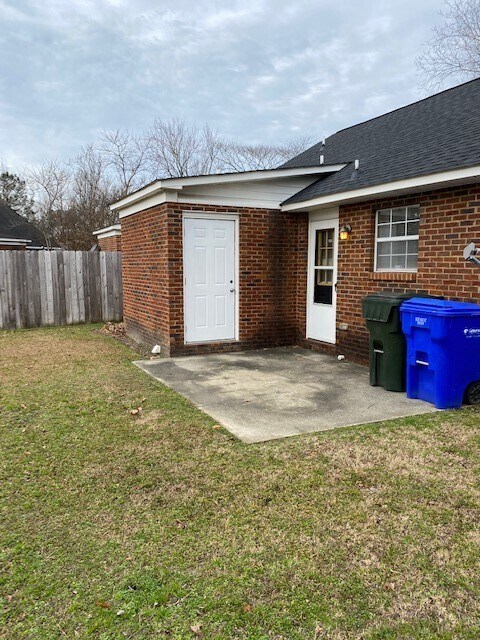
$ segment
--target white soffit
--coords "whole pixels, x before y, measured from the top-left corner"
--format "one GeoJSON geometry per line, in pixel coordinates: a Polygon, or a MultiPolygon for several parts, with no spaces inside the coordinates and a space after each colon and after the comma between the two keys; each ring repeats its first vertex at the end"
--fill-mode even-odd
{"type": "MultiPolygon", "coordinates": [[[[228,185],[237,186],[244,183],[253,185],[259,183],[267,184],[270,180],[273,183],[292,178],[309,178],[312,182],[319,174],[335,172],[343,168],[346,164],[339,164],[289,169],[279,169],[199,176],[180,178],[173,178],[157,181],[147,186],[111,205],[111,210],[118,212],[119,218],[123,218],[145,209],[167,202],[189,202],[191,198],[187,195],[183,198],[182,190],[191,190],[195,188],[221,186],[228,189],[228,185]]],[[[252,206],[248,204],[243,204],[241,199],[237,201],[237,206],[252,206]]],[[[283,197],[275,204],[278,208],[285,197],[283,197]]],[[[227,196],[228,203],[234,206],[233,197],[231,201],[227,196]]],[[[208,197],[200,203],[208,204],[208,197]]],[[[301,184],[298,190],[304,188],[301,184]]]]}

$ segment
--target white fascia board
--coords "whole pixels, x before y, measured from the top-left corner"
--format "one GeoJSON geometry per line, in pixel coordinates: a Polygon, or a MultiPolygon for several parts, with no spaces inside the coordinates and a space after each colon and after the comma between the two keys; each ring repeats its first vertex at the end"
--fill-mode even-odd
{"type": "Polygon", "coordinates": [[[151,184],[150,184],[135,192],[110,205],[110,209],[112,211],[124,208],[132,204],[150,197],[162,191],[162,181],[158,180],[151,184]]]}
{"type": "Polygon", "coordinates": [[[336,172],[345,167],[347,164],[337,164],[333,165],[321,165],[310,167],[282,169],[263,170],[189,177],[163,179],[155,182],[111,205],[110,209],[114,211],[118,209],[120,218],[167,201],[178,201],[171,196],[185,187],[212,184],[221,184],[265,180],[272,180],[293,177],[297,177],[336,172]],[[165,199],[160,197],[164,191],[169,191],[169,197],[165,199]],[[140,202],[144,203],[142,207],[129,208],[140,202]],[[129,213],[124,212],[128,207],[129,213]]]}
{"type": "Polygon", "coordinates": [[[29,244],[33,241],[25,239],[7,238],[1,238],[0,236],[0,244],[7,245],[29,244]]]}
{"type": "Polygon", "coordinates": [[[333,204],[337,205],[374,198],[387,195],[397,195],[426,189],[430,190],[449,186],[466,181],[473,182],[480,179],[480,165],[477,166],[416,177],[349,191],[331,194],[310,199],[306,201],[281,205],[281,211],[305,211],[326,206],[333,204]]]}
{"type": "Polygon", "coordinates": [[[121,236],[121,224],[115,224],[95,231],[94,230],[93,235],[97,236],[98,239],[102,239],[110,237],[121,236]]]}
{"type": "Polygon", "coordinates": [[[210,184],[236,183],[240,182],[277,179],[313,175],[338,171],[346,166],[346,164],[337,164],[335,165],[320,165],[309,167],[248,171],[242,172],[218,174],[213,174],[209,175],[167,179],[161,181],[164,188],[177,188],[176,184],[181,184],[182,187],[210,184]]]}
{"type": "Polygon", "coordinates": [[[161,190],[157,193],[132,202],[122,208],[118,209],[118,215],[119,219],[122,219],[133,214],[158,205],[168,202],[178,202],[178,192],[170,189],[168,190],[161,190]]]}

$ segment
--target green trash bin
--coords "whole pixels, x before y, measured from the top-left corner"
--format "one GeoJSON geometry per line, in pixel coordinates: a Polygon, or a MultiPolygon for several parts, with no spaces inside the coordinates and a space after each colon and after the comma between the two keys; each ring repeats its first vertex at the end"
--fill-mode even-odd
{"type": "Polygon", "coordinates": [[[370,385],[375,386],[381,386],[390,391],[405,391],[405,339],[402,331],[400,317],[400,305],[405,301],[420,294],[410,293],[398,293],[386,291],[371,294],[365,297],[362,302],[362,310],[370,336],[369,342],[370,362],[370,385]]]}

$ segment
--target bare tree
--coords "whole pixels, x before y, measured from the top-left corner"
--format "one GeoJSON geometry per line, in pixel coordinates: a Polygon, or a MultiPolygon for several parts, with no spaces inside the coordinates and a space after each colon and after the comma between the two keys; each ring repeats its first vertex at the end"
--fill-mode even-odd
{"type": "Polygon", "coordinates": [[[281,158],[282,163],[293,158],[307,149],[312,146],[315,142],[310,135],[304,134],[306,135],[300,135],[287,141],[280,145],[279,154],[281,158]]]}
{"type": "Polygon", "coordinates": [[[219,173],[224,170],[221,157],[221,149],[223,144],[223,140],[217,132],[211,128],[208,124],[204,124],[200,133],[202,142],[201,147],[201,154],[203,159],[199,168],[199,173],[203,174],[212,173],[219,173]]]}
{"type": "Polygon", "coordinates": [[[89,249],[93,243],[93,231],[113,223],[116,215],[110,211],[109,204],[121,195],[119,188],[108,175],[103,159],[97,149],[92,145],[87,145],[70,163],[72,174],[72,181],[70,201],[68,207],[64,209],[62,219],[62,227],[58,239],[70,249],[85,250],[89,249]]]}
{"type": "Polygon", "coordinates": [[[446,0],[446,10],[439,12],[443,19],[442,23],[434,27],[434,38],[426,44],[425,51],[416,61],[425,78],[424,86],[428,89],[437,89],[442,87],[447,80],[454,79],[459,81],[471,79],[480,76],[480,0],[446,0]]]}
{"type": "Polygon", "coordinates": [[[268,145],[264,144],[250,145],[228,142],[224,143],[222,150],[222,163],[225,171],[239,172],[242,171],[271,169],[277,167],[291,158],[299,154],[312,144],[311,140],[307,136],[303,136],[279,145],[268,145]]]}
{"type": "Polygon", "coordinates": [[[93,231],[113,223],[115,218],[109,208],[110,202],[124,195],[124,184],[119,181],[116,173],[117,182],[108,170],[106,163],[99,150],[93,145],[86,145],[68,164],[55,161],[46,162],[28,172],[29,187],[34,196],[35,205],[36,223],[42,230],[47,240],[52,237],[62,246],[71,250],[89,250],[94,242],[93,231]]]}
{"type": "Polygon", "coordinates": [[[67,249],[89,249],[93,243],[93,231],[113,223],[116,217],[110,210],[109,204],[131,192],[153,178],[172,177],[273,168],[304,150],[310,143],[309,138],[299,138],[280,145],[245,145],[227,141],[206,124],[199,128],[186,125],[182,120],[162,121],[157,119],[145,136],[119,130],[102,132],[99,142],[85,146],[70,162],[48,161],[26,172],[27,182],[5,170],[0,178],[0,197],[4,190],[10,200],[15,197],[32,206],[33,220],[45,235],[46,245],[52,238],[67,249]]]}
{"type": "Polygon", "coordinates": [[[51,242],[58,234],[58,225],[64,211],[69,205],[70,188],[71,184],[71,172],[67,166],[59,161],[54,160],[45,162],[27,172],[27,179],[34,203],[35,222],[44,235],[47,247],[51,242]]]}
{"type": "Polygon", "coordinates": [[[200,129],[186,125],[183,121],[177,119],[166,121],[156,119],[149,133],[149,152],[152,170],[156,177],[184,177],[190,175],[214,173],[221,171],[221,165],[219,161],[220,148],[222,143],[217,133],[206,124],[200,129]]]}
{"type": "Polygon", "coordinates": [[[121,196],[127,195],[149,180],[149,162],[148,153],[149,141],[147,136],[136,135],[131,132],[118,130],[104,131],[100,137],[99,151],[105,167],[111,170],[121,196]]]}
{"type": "Polygon", "coordinates": [[[253,170],[274,168],[307,148],[312,142],[307,136],[300,137],[279,145],[255,144],[247,145],[226,140],[207,125],[199,129],[187,125],[181,120],[163,121],[156,119],[150,131],[149,139],[152,173],[154,177],[182,177],[194,175],[253,170]]]}

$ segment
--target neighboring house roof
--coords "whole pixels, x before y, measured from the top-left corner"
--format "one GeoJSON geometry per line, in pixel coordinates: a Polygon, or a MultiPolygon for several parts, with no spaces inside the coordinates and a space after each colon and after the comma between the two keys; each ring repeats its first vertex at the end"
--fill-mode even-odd
{"type": "Polygon", "coordinates": [[[317,166],[321,155],[326,165],[349,163],[343,169],[319,179],[282,203],[283,205],[303,202],[330,195],[416,177],[480,165],[480,79],[476,79],[367,121],[342,130],[325,139],[324,146],[321,141],[281,166],[287,168],[317,166]],[[355,170],[355,160],[359,160],[359,168],[355,170]]]}
{"type": "MultiPolygon", "coordinates": [[[[30,223],[27,219],[19,214],[7,204],[0,202],[0,238],[7,240],[20,240],[22,244],[26,245],[30,248],[46,247],[46,242],[44,234],[34,225],[30,223]]],[[[59,246],[54,243],[49,246],[59,246]]]]}

